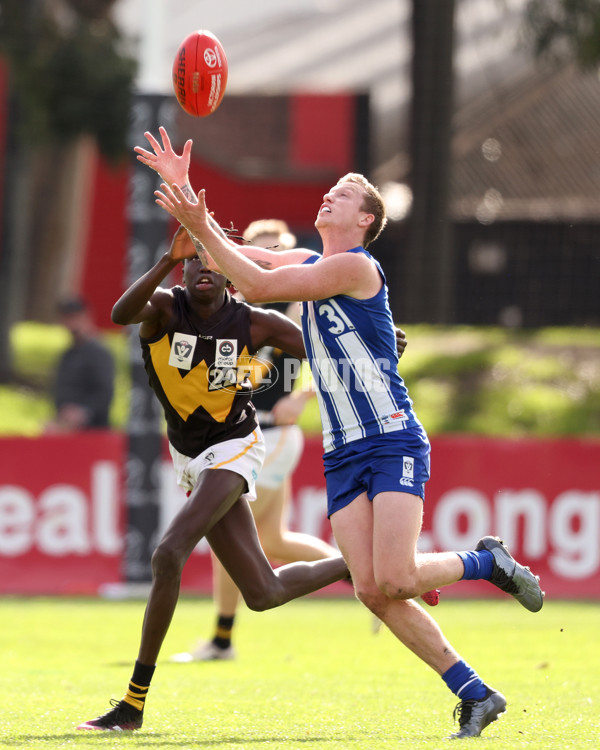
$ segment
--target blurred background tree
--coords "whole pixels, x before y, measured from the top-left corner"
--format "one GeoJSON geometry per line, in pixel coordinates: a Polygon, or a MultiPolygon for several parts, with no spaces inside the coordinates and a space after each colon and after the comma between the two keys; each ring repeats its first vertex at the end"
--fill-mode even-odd
{"type": "MultiPolygon", "coordinates": [[[[2,243],[0,255],[0,378],[6,379],[11,370],[7,333],[14,322],[24,320],[53,321],[56,299],[80,287],[76,282],[82,275],[81,230],[90,201],[82,200],[93,186],[91,176],[98,151],[115,163],[126,150],[126,134],[136,65],[111,17],[117,0],[0,0],[0,79],[7,62],[11,89],[8,146],[5,150],[2,243]]],[[[453,8],[462,6],[457,0],[406,0],[401,5],[413,6],[413,83],[420,82],[413,98],[411,156],[412,160],[413,216],[410,220],[410,246],[424,246],[423,252],[410,252],[412,265],[400,272],[412,279],[407,301],[414,307],[410,320],[453,322],[452,275],[456,273],[456,262],[447,214],[448,178],[453,166],[448,159],[452,109],[453,8]],[[431,284],[429,269],[436,271],[431,284]]],[[[527,31],[532,47],[540,55],[577,60],[582,67],[594,67],[600,54],[600,0],[522,0],[527,3],[527,31]]]]}
{"type": "Polygon", "coordinates": [[[526,18],[527,34],[537,56],[541,56],[559,61],[574,60],[584,69],[596,67],[600,62],[600,0],[530,0],[526,9],[526,18]]]}
{"type": "Polygon", "coordinates": [[[56,301],[77,287],[79,217],[96,152],[114,164],[127,154],[127,134],[136,63],[109,14],[116,0],[2,0],[0,14],[0,54],[6,63],[9,92],[8,132],[4,173],[3,232],[0,259],[0,380],[11,380],[12,372],[9,333],[12,324],[20,319],[54,320],[56,301]]]}
{"type": "MultiPolygon", "coordinates": [[[[455,269],[456,261],[452,236],[452,220],[449,214],[449,192],[451,172],[451,152],[454,76],[453,72],[455,17],[455,0],[412,0],[412,85],[410,143],[411,172],[409,181],[413,196],[411,212],[407,218],[406,265],[398,266],[396,280],[400,289],[405,274],[411,279],[407,292],[405,314],[409,320],[438,323],[452,322],[456,303],[455,269]]],[[[600,64],[600,0],[529,0],[526,6],[524,34],[536,57],[553,60],[562,64],[574,61],[585,71],[600,64]]]]}

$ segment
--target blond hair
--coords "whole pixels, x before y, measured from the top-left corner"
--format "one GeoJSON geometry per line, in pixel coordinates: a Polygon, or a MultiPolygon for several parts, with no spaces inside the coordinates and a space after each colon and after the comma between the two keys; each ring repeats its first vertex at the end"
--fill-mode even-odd
{"type": "Polygon", "coordinates": [[[296,246],[296,238],[291,232],[286,222],[278,219],[262,219],[251,222],[242,233],[245,240],[252,244],[257,244],[257,239],[262,236],[267,235],[275,235],[278,239],[278,245],[280,249],[290,250],[296,246]]]}
{"type": "Polygon", "coordinates": [[[356,173],[348,173],[339,179],[337,184],[348,182],[359,185],[363,190],[364,195],[362,209],[368,213],[372,213],[375,217],[373,222],[369,226],[365,232],[363,243],[365,249],[380,235],[387,222],[385,205],[382,197],[377,188],[368,181],[362,174],[356,173]]]}

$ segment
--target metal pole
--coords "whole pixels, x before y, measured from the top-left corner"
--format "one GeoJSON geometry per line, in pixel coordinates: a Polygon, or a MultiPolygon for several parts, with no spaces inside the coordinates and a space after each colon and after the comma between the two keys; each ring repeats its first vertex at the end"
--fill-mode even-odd
{"type": "MultiPolygon", "coordinates": [[[[151,581],[151,557],[157,542],[160,517],[160,485],[162,454],[162,418],[159,404],[151,389],[143,366],[137,325],[129,328],[129,347],[131,379],[130,413],[127,430],[128,436],[128,450],[126,480],[127,529],[125,545],[124,574],[128,583],[151,581]]],[[[144,9],[144,26],[140,50],[140,71],[137,90],[133,99],[130,132],[130,148],[147,143],[143,134],[146,129],[156,134],[159,125],[164,125],[172,136],[176,105],[173,98],[157,92],[164,59],[162,52],[164,36],[164,0],[147,0],[144,9]]],[[[161,178],[137,160],[132,151],[128,212],[130,227],[128,258],[127,286],[144,274],[167,249],[169,223],[167,214],[155,205],[153,193],[161,178]]]]}
{"type": "Polygon", "coordinates": [[[428,322],[449,323],[453,316],[453,300],[454,282],[451,226],[448,210],[451,130],[453,91],[454,0],[413,0],[413,29],[412,103],[410,145],[413,203],[408,225],[406,277],[402,285],[406,299],[406,319],[412,322],[428,322]]]}

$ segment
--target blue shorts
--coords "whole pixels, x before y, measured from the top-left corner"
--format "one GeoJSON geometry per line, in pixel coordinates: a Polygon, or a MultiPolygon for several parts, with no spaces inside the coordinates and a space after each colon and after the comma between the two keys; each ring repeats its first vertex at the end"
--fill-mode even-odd
{"type": "Polygon", "coordinates": [[[323,458],[324,462],[327,494],[327,513],[328,517],[347,505],[365,491],[370,502],[380,492],[403,492],[417,495],[424,499],[425,484],[430,475],[430,445],[425,434],[419,431],[404,430],[353,441],[340,448],[325,454],[323,458]]]}

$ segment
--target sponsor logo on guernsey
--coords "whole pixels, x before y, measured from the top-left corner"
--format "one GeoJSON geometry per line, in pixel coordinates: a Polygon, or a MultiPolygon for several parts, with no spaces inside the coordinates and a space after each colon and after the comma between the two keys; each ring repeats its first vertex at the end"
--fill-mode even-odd
{"type": "Polygon", "coordinates": [[[382,424],[391,424],[392,422],[401,421],[403,422],[408,420],[408,417],[404,411],[405,410],[400,410],[400,411],[385,415],[381,417],[382,424]]]}
{"type": "Polygon", "coordinates": [[[197,337],[192,335],[176,332],[173,336],[168,364],[179,369],[190,370],[197,341],[197,337]]]}
{"type": "Polygon", "coordinates": [[[217,339],[216,344],[216,355],[215,366],[219,368],[230,367],[228,368],[235,367],[237,363],[237,339],[217,339]]]}

